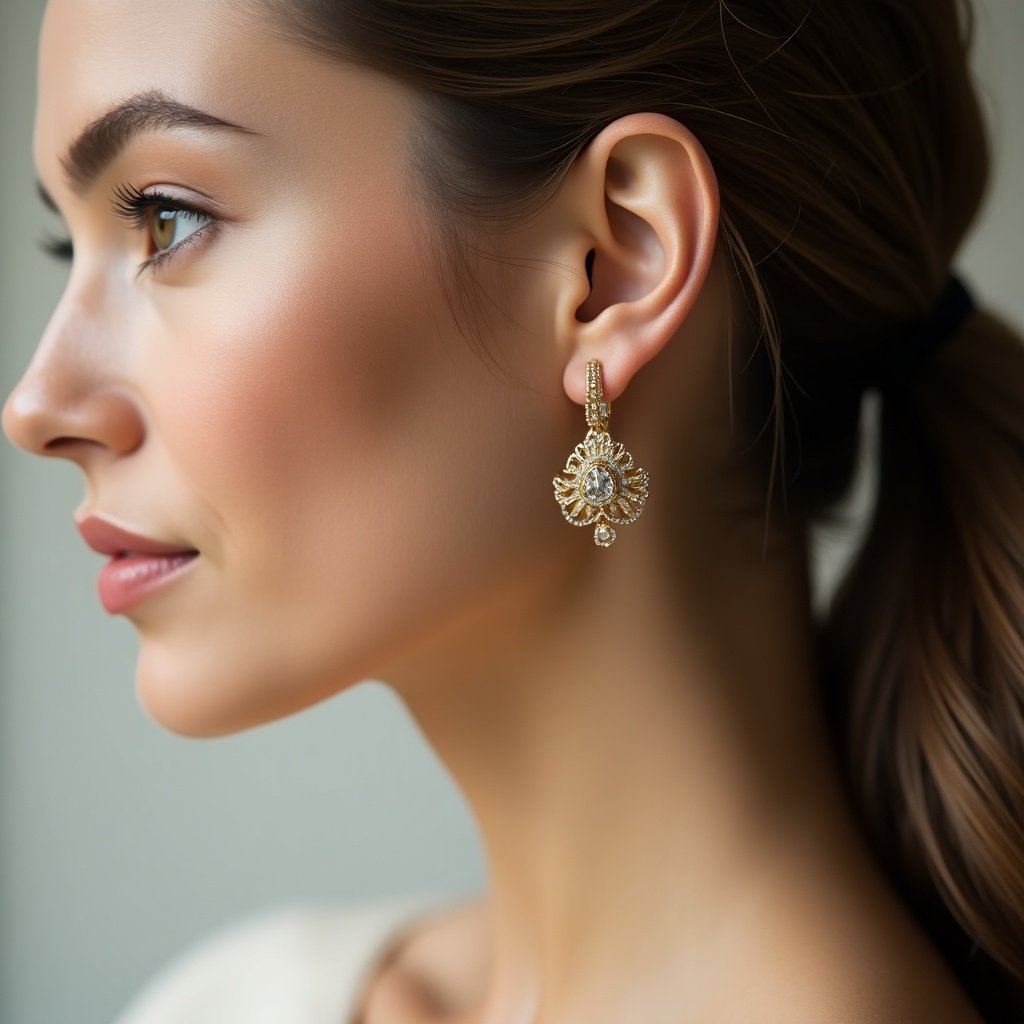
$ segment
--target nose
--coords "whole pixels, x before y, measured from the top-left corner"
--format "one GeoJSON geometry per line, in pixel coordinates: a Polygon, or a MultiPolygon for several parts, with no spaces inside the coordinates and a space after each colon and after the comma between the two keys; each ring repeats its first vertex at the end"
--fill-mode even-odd
{"type": "Polygon", "coordinates": [[[127,455],[141,444],[144,436],[144,421],[137,401],[128,383],[114,372],[109,351],[101,358],[98,345],[52,320],[25,373],[5,401],[0,419],[4,433],[17,446],[32,454],[66,458],[83,465],[103,455],[127,455]]]}

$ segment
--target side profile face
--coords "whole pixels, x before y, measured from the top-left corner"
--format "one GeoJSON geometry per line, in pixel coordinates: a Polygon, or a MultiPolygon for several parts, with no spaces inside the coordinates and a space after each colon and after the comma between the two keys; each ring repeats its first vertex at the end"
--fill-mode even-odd
{"type": "MultiPolygon", "coordinates": [[[[561,388],[564,361],[514,290],[536,277],[512,278],[516,319],[496,315],[483,344],[498,349],[519,385],[497,372],[460,333],[437,272],[428,214],[417,196],[406,153],[417,113],[413,95],[393,80],[301,51],[272,32],[257,8],[209,0],[138,4],[123,0],[50,0],[41,33],[34,157],[39,179],[59,209],[75,249],[70,276],[29,367],[5,403],[2,426],[12,441],[30,452],[72,460],[83,471],[87,490],[74,518],[98,515],[123,528],[200,554],[185,570],[125,611],[141,638],[136,685],[140,700],[154,720],[181,734],[215,736],[285,715],[415,657],[418,644],[494,590],[585,547],[570,544],[548,483],[582,430],[582,413],[561,388]],[[126,139],[109,162],[92,161],[88,189],[73,190],[61,159],[85,128],[131,97],[155,94],[247,129],[172,125],[166,117],[126,139]],[[201,213],[177,212],[164,200],[133,224],[114,207],[132,193],[160,193],[201,213]],[[139,265],[165,250],[160,265],[139,265]]],[[[78,146],[80,162],[97,154],[78,146]]]]}

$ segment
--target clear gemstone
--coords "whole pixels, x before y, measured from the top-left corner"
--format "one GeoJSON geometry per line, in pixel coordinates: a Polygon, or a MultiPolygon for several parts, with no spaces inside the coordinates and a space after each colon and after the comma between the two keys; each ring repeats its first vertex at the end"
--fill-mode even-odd
{"type": "Polygon", "coordinates": [[[613,495],[613,484],[611,476],[603,466],[596,465],[592,467],[587,474],[584,483],[584,494],[587,499],[593,502],[600,502],[605,501],[613,495]]]}

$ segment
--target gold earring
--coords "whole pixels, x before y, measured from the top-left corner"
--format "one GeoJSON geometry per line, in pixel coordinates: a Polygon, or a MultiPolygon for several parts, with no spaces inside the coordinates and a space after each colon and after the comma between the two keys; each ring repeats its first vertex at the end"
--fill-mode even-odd
{"type": "Polygon", "coordinates": [[[612,440],[607,428],[611,412],[610,403],[604,400],[600,360],[592,359],[587,364],[585,413],[588,429],[585,439],[577,445],[567,461],[562,475],[553,478],[554,494],[568,522],[576,526],[595,524],[594,541],[598,546],[609,547],[616,540],[616,531],[610,524],[630,524],[640,517],[648,493],[649,475],[646,470],[633,466],[633,457],[622,444],[612,440]]]}

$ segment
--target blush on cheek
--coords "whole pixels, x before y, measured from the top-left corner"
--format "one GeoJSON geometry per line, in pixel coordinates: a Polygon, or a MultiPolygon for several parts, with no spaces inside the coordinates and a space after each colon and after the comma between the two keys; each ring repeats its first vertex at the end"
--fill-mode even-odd
{"type": "Polygon", "coordinates": [[[177,389],[167,414],[181,413],[183,442],[224,449],[254,468],[259,461],[274,478],[308,447],[337,452],[337,445],[375,449],[391,434],[399,435],[412,407],[421,401],[445,357],[434,311],[438,301],[437,288],[401,212],[394,211],[390,219],[364,205],[349,213],[341,225],[292,224],[247,249],[257,252],[245,265],[222,266],[215,309],[190,312],[182,333],[193,340],[180,353],[188,379],[177,389]]]}

